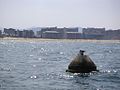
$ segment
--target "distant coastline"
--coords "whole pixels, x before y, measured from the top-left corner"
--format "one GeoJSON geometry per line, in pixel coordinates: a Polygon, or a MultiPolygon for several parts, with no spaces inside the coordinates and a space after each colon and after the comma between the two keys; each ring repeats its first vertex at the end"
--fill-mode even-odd
{"type": "Polygon", "coordinates": [[[80,29],[83,31],[81,32],[79,32],[79,28],[77,27],[70,27],[72,28],[65,27],[61,28],[55,27],[47,27],[43,28],[35,29],[28,30],[30,29],[26,30],[25,29],[21,30],[17,29],[17,30],[13,28],[4,28],[4,29],[2,32],[0,29],[0,37],[8,37],[23,38],[38,38],[42,39],[40,38],[45,39],[85,39],[90,40],[88,39],[92,40],[90,39],[97,40],[120,40],[120,29],[116,30],[107,30],[104,28],[84,28],[80,29]]]}

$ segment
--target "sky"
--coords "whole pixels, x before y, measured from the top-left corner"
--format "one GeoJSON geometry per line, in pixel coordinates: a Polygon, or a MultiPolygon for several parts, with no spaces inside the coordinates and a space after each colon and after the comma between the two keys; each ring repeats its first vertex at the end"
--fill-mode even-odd
{"type": "Polygon", "coordinates": [[[48,26],[51,27],[55,26],[62,27],[103,27],[107,29],[120,29],[120,0],[0,0],[0,27],[13,28],[20,28],[39,27],[44,27],[48,26]]]}

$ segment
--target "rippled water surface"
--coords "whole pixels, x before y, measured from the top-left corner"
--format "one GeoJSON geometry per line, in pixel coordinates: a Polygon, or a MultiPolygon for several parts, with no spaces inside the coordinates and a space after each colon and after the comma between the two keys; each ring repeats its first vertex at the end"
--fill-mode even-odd
{"type": "Polygon", "coordinates": [[[26,41],[6,40],[0,40],[0,90],[120,90],[120,43],[108,43],[90,42],[62,41],[57,40],[53,41],[41,41],[37,42],[31,41],[24,42],[26,41]],[[67,67],[71,61],[79,51],[81,49],[86,51],[86,52],[92,59],[96,64],[100,72],[96,72],[87,74],[77,74],[67,73],[65,72],[67,68],[67,67]]]}

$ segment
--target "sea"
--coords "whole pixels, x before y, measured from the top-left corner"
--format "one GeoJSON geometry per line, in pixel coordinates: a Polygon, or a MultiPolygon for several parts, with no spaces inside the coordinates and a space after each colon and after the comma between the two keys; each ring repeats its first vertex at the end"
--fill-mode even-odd
{"type": "Polygon", "coordinates": [[[97,40],[99,41],[90,41],[62,40],[36,40],[38,41],[30,40],[7,40],[2,39],[1,41],[0,39],[0,90],[120,90],[120,42],[116,42],[110,41],[108,42],[104,41],[104,42],[97,40]],[[85,54],[89,56],[93,61],[96,65],[99,72],[83,73],[74,73],[66,72],[66,70],[71,61],[72,61],[79,52],[79,50],[86,50],[85,54]]]}

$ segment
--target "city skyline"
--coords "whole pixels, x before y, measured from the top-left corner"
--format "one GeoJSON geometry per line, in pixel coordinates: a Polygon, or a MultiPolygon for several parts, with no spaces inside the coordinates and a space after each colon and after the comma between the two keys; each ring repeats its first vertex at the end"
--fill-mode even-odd
{"type": "Polygon", "coordinates": [[[33,26],[38,27],[44,27],[48,26],[53,27],[51,26],[66,27],[103,27],[107,29],[119,29],[120,27],[120,5],[119,6],[120,0],[90,0],[92,1],[86,0],[44,0],[0,0],[0,13],[1,11],[0,20],[0,27],[4,27],[9,28],[9,27],[16,28],[28,28],[33,26]]]}
{"type": "Polygon", "coordinates": [[[28,29],[21,30],[23,31],[16,29],[12,28],[6,29],[8,28],[4,28],[4,30],[2,33],[0,29],[0,37],[4,38],[5,37],[9,37],[24,38],[42,38],[57,39],[96,39],[103,40],[101,39],[108,40],[120,40],[120,29],[116,30],[105,30],[105,28],[83,28],[81,33],[80,31],[79,33],[79,28],[65,28],[49,27],[45,27],[47,28],[42,28],[36,31],[34,29],[26,30],[28,29]]]}

